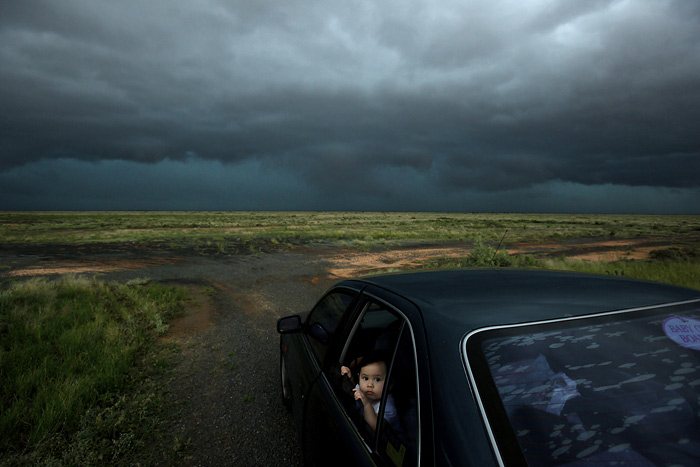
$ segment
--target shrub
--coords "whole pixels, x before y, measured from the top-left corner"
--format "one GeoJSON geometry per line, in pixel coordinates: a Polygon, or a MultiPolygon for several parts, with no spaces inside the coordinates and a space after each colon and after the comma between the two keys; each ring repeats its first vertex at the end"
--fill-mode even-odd
{"type": "Polygon", "coordinates": [[[696,262],[700,261],[700,252],[697,248],[685,247],[670,247],[670,248],[654,250],[650,252],[650,258],[654,260],[665,261],[669,260],[672,261],[687,261],[696,262]]]}
{"type": "Polygon", "coordinates": [[[466,267],[506,267],[511,266],[513,262],[507,252],[502,250],[497,252],[495,248],[483,244],[482,240],[478,240],[474,248],[464,260],[462,265],[466,267]]]}

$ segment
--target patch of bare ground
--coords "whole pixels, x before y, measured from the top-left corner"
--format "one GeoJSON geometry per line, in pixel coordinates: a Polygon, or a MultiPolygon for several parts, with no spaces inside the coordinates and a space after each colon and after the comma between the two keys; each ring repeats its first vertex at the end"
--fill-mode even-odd
{"type": "MultiPolygon", "coordinates": [[[[378,252],[365,252],[353,250],[337,251],[328,261],[332,264],[328,272],[339,278],[355,277],[359,275],[399,269],[409,269],[419,266],[427,260],[437,258],[457,258],[469,256],[471,246],[463,245],[461,246],[444,246],[395,249],[378,252]]],[[[597,261],[613,261],[621,259],[648,259],[651,251],[679,245],[666,241],[653,241],[648,240],[608,240],[559,243],[528,243],[514,244],[507,248],[508,254],[525,254],[555,256],[562,255],[574,259],[597,261]]]]}
{"type": "Polygon", "coordinates": [[[143,269],[165,264],[172,264],[177,262],[178,258],[171,258],[167,259],[136,260],[118,259],[88,259],[76,261],[57,260],[53,259],[44,260],[40,260],[37,264],[33,264],[20,269],[16,269],[8,272],[8,276],[15,277],[62,274],[99,274],[126,270],[143,269]]]}
{"type": "Polygon", "coordinates": [[[196,336],[213,325],[214,306],[211,300],[207,289],[199,286],[186,285],[190,299],[186,305],[185,312],[181,315],[176,317],[170,321],[168,329],[162,340],[166,342],[174,342],[180,344],[186,343],[188,339],[196,336]]]}
{"type": "Polygon", "coordinates": [[[563,256],[572,259],[595,261],[614,261],[624,259],[648,259],[651,251],[668,248],[681,245],[673,240],[647,239],[627,239],[611,240],[581,240],[556,243],[518,243],[510,245],[507,249],[509,254],[528,254],[540,256],[563,256]]]}
{"type": "MultiPolygon", "coordinates": [[[[174,266],[191,261],[193,256],[179,256],[159,247],[157,251],[148,251],[142,246],[133,245],[139,258],[127,257],[124,252],[129,248],[121,245],[108,255],[96,255],[95,246],[79,246],[73,252],[79,253],[80,259],[69,258],[65,246],[56,254],[46,250],[32,261],[23,260],[23,264],[9,265],[5,274],[11,277],[24,277],[40,275],[67,274],[106,274],[125,271],[150,269],[160,266],[174,266]]],[[[409,269],[419,265],[426,260],[440,257],[449,258],[466,257],[471,250],[471,245],[441,245],[437,246],[387,249],[379,252],[344,249],[338,249],[327,253],[305,249],[296,251],[314,255],[324,256],[329,265],[327,273],[338,278],[343,278],[395,269],[409,269]]],[[[514,243],[505,248],[509,254],[530,254],[540,256],[565,256],[569,258],[594,261],[612,261],[620,259],[648,259],[651,251],[681,245],[673,240],[645,239],[593,240],[589,239],[569,240],[562,242],[536,243],[514,243]]],[[[130,251],[128,256],[133,256],[135,251],[130,251]]]]}
{"type": "Polygon", "coordinates": [[[428,259],[439,257],[460,257],[469,255],[469,248],[463,247],[432,247],[428,248],[395,249],[379,252],[367,252],[348,250],[337,252],[326,260],[332,265],[327,271],[337,278],[347,278],[386,270],[410,268],[418,265],[428,259]]]}

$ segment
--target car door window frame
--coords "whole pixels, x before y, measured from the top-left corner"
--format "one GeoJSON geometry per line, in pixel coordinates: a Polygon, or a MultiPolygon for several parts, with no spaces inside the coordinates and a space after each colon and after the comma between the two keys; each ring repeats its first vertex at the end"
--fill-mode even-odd
{"type": "Polygon", "coordinates": [[[338,345],[336,362],[327,366],[327,380],[331,386],[340,406],[343,407],[346,417],[365,444],[367,450],[387,462],[387,454],[380,453],[378,449],[383,428],[387,422],[383,418],[388,392],[383,393],[376,432],[368,436],[367,430],[363,429],[351,412],[350,405],[339,399],[347,396],[340,387],[340,380],[334,372],[339,372],[340,361],[344,361],[363,320],[374,304],[381,307],[380,311],[385,311],[393,316],[400,322],[396,337],[391,343],[386,385],[391,385],[395,375],[395,364],[398,348],[402,340],[403,333],[408,333],[410,348],[411,367],[413,372],[411,377],[415,386],[416,417],[415,424],[416,436],[415,457],[415,465],[420,465],[421,434],[420,411],[420,389],[415,335],[413,327],[408,317],[398,309],[385,301],[370,294],[362,294],[358,301],[356,313],[352,313],[349,322],[345,323],[346,329],[344,333],[337,336],[343,343],[338,345]]]}

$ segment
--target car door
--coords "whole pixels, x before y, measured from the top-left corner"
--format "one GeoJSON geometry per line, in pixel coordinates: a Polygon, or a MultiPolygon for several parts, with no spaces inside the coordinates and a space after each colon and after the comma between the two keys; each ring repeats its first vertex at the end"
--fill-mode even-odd
{"type": "Polygon", "coordinates": [[[302,445],[309,436],[303,430],[305,415],[309,391],[320,374],[322,364],[334,340],[334,335],[342,325],[343,319],[347,319],[347,313],[351,312],[359,292],[345,287],[338,287],[326,293],[309,313],[300,333],[283,334],[281,363],[284,373],[288,379],[292,414],[296,425],[299,429],[302,445]]]}
{"type": "Polygon", "coordinates": [[[306,461],[312,465],[377,465],[412,466],[417,464],[418,442],[418,421],[416,361],[411,327],[399,311],[386,304],[373,299],[363,298],[351,319],[337,335],[338,345],[332,346],[319,376],[314,382],[307,398],[303,431],[308,435],[304,448],[306,461]],[[358,381],[358,373],[351,384],[347,377],[341,375],[341,366],[350,366],[359,372],[362,356],[379,349],[387,356],[386,366],[387,370],[386,389],[379,406],[377,427],[373,429],[363,421],[362,410],[353,397],[353,387],[358,381]],[[392,390],[396,385],[397,390],[392,395],[392,390]]]}
{"type": "Polygon", "coordinates": [[[338,400],[329,385],[327,368],[337,361],[349,326],[357,312],[357,306],[347,306],[341,317],[337,313],[340,307],[332,301],[344,300],[348,292],[343,290],[330,293],[325,299],[326,305],[323,299],[312,312],[305,326],[305,333],[311,360],[316,364],[308,376],[313,378],[304,394],[303,413],[301,423],[303,457],[307,466],[325,466],[331,463],[337,465],[366,465],[367,453],[360,438],[354,435],[348,424],[338,400]],[[332,333],[328,332],[329,323],[334,323],[332,333]],[[334,297],[338,293],[346,295],[334,297]]]}

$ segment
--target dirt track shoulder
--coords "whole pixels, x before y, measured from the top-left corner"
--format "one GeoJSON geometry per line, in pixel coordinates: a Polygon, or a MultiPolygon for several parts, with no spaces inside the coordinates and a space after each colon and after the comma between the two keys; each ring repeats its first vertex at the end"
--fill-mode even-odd
{"type": "MultiPolygon", "coordinates": [[[[281,316],[307,310],[335,279],[324,275],[324,262],[306,254],[288,252],[250,257],[240,257],[211,261],[204,259],[192,260],[172,266],[159,266],[147,270],[120,272],[121,280],[144,273],[159,280],[193,284],[204,292],[191,312],[201,315],[193,320],[194,327],[178,336],[165,336],[177,341],[182,350],[170,384],[172,402],[182,416],[174,422],[162,447],[162,458],[167,458],[177,443],[181,443],[181,452],[174,463],[181,465],[301,465],[297,440],[288,415],[280,403],[278,375],[278,337],[276,333],[276,320],[281,316]]],[[[110,274],[108,279],[118,279],[110,274]]]]}

